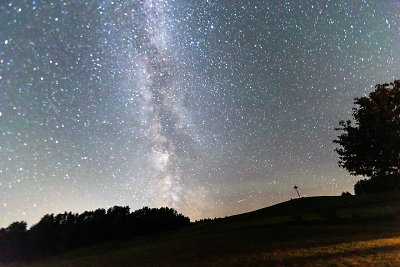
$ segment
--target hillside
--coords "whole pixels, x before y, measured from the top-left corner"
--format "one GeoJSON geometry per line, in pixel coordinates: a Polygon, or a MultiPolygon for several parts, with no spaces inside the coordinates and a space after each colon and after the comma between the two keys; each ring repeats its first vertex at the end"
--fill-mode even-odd
{"type": "Polygon", "coordinates": [[[400,210],[400,197],[398,193],[365,196],[321,197],[302,198],[285,202],[269,207],[243,214],[192,225],[183,229],[139,237],[128,241],[111,242],[73,251],[44,261],[30,263],[29,266],[224,266],[257,266],[274,265],[325,266],[331,264],[335,266],[346,266],[351,265],[374,266],[379,265],[396,266],[400,265],[400,230],[398,226],[400,210]]]}
{"type": "Polygon", "coordinates": [[[382,216],[389,216],[393,215],[400,210],[397,207],[400,202],[400,194],[398,193],[381,194],[352,196],[323,196],[302,198],[284,202],[275,205],[250,212],[229,217],[229,220],[243,220],[269,218],[281,218],[297,216],[313,217],[317,222],[324,213],[335,212],[337,217],[340,219],[346,220],[351,219],[353,215],[363,217],[367,219],[377,219],[382,216]]]}

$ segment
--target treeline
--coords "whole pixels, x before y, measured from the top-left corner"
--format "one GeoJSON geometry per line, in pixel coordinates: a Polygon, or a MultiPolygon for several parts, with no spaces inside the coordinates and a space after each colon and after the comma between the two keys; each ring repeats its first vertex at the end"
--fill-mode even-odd
{"type": "Polygon", "coordinates": [[[75,248],[110,240],[128,238],[140,235],[174,229],[186,226],[190,224],[190,219],[180,214],[176,210],[169,208],[151,208],[145,207],[130,213],[130,207],[115,206],[107,210],[103,209],[98,209],[94,211],[87,211],[81,214],[75,214],[70,212],[56,215],[52,214],[46,215],[37,223],[28,230],[26,222],[14,222],[6,228],[0,229],[0,261],[5,262],[21,260],[29,260],[41,258],[49,256],[75,248]]]}

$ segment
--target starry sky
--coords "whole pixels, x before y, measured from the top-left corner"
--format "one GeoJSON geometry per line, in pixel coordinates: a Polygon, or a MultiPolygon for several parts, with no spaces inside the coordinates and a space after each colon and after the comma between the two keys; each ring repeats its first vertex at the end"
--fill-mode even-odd
{"type": "Polygon", "coordinates": [[[113,0],[53,0],[1,0],[0,8],[0,226],[4,227],[14,221],[25,220],[32,226],[46,213],[77,212],[126,204],[132,208],[170,206],[193,219],[230,215],[257,209],[296,197],[293,186],[297,185],[303,196],[337,195],[344,191],[353,192],[353,184],[360,177],[351,177],[337,166],[338,159],[332,141],[339,134],[334,131],[340,119],[350,119],[354,97],[368,94],[376,83],[390,82],[399,77],[400,63],[400,1],[268,0],[261,1],[113,0]]]}

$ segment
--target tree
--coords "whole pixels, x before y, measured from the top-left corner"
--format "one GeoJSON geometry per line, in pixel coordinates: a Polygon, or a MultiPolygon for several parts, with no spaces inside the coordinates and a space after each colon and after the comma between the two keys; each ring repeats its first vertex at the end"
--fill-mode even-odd
{"type": "Polygon", "coordinates": [[[354,99],[353,118],[355,122],[354,125],[350,120],[338,122],[341,127],[334,129],[342,132],[334,142],[341,146],[335,150],[339,155],[339,166],[344,168],[352,175],[360,175],[375,179],[384,179],[388,177],[400,177],[400,79],[392,83],[379,84],[375,86],[375,90],[367,96],[354,99]]]}
{"type": "Polygon", "coordinates": [[[4,228],[0,229],[0,260],[7,261],[17,259],[22,259],[26,257],[28,252],[27,241],[27,223],[22,221],[20,222],[15,222],[11,224],[5,229],[4,228]]]}

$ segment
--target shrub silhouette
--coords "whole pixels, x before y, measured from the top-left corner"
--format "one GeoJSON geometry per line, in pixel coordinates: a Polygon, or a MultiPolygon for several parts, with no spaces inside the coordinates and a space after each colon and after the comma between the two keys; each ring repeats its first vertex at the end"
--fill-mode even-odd
{"type": "Polygon", "coordinates": [[[346,197],[352,196],[352,194],[350,192],[346,191],[347,192],[342,192],[341,196],[346,197]]]}
{"type": "Polygon", "coordinates": [[[358,181],[354,186],[354,190],[356,195],[371,193],[378,193],[399,190],[400,188],[400,175],[389,175],[384,178],[386,179],[381,179],[381,177],[375,177],[368,179],[363,179],[358,181]]]}

